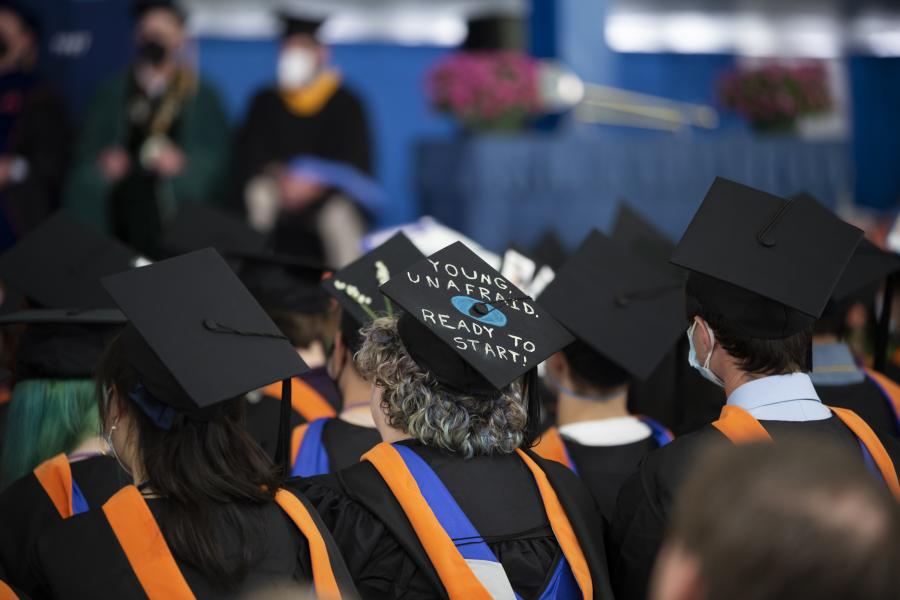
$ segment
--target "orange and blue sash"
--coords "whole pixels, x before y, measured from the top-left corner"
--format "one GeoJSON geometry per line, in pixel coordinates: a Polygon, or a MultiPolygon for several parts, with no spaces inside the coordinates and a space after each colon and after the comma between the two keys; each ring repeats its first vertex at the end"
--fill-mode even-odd
{"type": "MultiPolygon", "coordinates": [[[[871,428],[852,410],[828,406],[832,412],[857,438],[867,467],[882,479],[896,498],[900,499],[900,485],[894,464],[881,442],[871,428]]],[[[725,405],[722,410],[719,419],[711,424],[735,444],[773,440],[760,421],[747,411],[735,405],[725,405]]]]}
{"type": "MultiPolygon", "coordinates": [[[[401,506],[437,573],[451,600],[490,598],[487,588],[479,579],[468,561],[482,561],[499,564],[498,560],[432,469],[413,451],[405,446],[381,443],[362,457],[373,464],[401,506]]],[[[516,452],[531,471],[540,492],[551,527],[563,554],[540,598],[592,598],[593,584],[587,563],[570,523],[546,475],[528,455],[521,451],[516,452]]]]}
{"type": "Polygon", "coordinates": [[[59,454],[39,465],[33,472],[39,483],[63,519],[85,512],[90,508],[81,490],[72,476],[71,468],[68,458],[65,454],[59,454]]]}
{"type": "Polygon", "coordinates": [[[866,368],[864,372],[867,378],[877,386],[882,393],[894,417],[898,431],[900,431],[900,385],[884,375],[872,369],[866,368]]]}
{"type": "Polygon", "coordinates": [[[295,428],[292,438],[292,447],[294,451],[294,458],[291,476],[307,477],[330,473],[330,467],[329,458],[322,437],[325,424],[331,419],[326,417],[318,419],[295,428]]]}

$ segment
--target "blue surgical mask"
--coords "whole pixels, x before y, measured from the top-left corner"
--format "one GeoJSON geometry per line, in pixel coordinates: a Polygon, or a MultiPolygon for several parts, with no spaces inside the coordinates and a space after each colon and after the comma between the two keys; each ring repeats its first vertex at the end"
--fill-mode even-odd
{"type": "Polygon", "coordinates": [[[709,366],[713,349],[715,345],[715,338],[711,329],[707,325],[706,328],[711,340],[710,349],[702,366],[698,360],[693,337],[693,333],[698,321],[695,321],[687,331],[687,335],[689,342],[689,356],[688,358],[690,366],[697,370],[701,376],[718,386],[724,389],[725,384],[723,380],[712,371],[709,366]]]}

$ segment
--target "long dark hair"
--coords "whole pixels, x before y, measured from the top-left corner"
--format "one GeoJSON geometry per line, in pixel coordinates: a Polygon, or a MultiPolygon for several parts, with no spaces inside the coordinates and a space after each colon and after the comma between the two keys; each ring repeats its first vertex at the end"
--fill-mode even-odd
{"type": "Polygon", "coordinates": [[[282,482],[278,470],[244,427],[244,400],[238,399],[225,403],[213,418],[207,421],[193,420],[179,413],[169,431],[159,428],[127,396],[139,383],[137,374],[124,357],[118,338],[110,345],[99,362],[96,377],[101,422],[106,424],[109,408],[103,389],[114,385],[122,400],[120,405],[137,427],[139,456],[153,492],[165,498],[159,524],[174,556],[202,572],[213,586],[226,589],[235,587],[264,553],[264,532],[263,509],[274,501],[274,494],[282,482]],[[242,553],[237,559],[226,556],[226,548],[236,542],[242,553]]]}

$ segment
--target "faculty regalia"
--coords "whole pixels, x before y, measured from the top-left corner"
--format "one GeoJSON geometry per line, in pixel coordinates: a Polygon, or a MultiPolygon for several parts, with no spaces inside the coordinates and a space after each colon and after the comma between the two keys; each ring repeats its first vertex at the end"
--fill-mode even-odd
{"type": "MultiPolygon", "coordinates": [[[[335,535],[363,597],[406,597],[485,598],[502,590],[528,597],[591,598],[610,597],[602,539],[603,525],[590,494],[571,472],[552,461],[544,461],[523,447],[510,454],[477,455],[471,458],[409,440],[392,444],[382,443],[366,453],[361,463],[330,476],[296,480],[296,485],[307,494],[335,535]]],[[[545,311],[459,242],[413,264],[381,286],[381,292],[404,311],[398,321],[398,336],[410,358],[448,392],[494,398],[524,374],[527,406],[524,447],[536,435],[540,422],[535,366],[573,338],[545,311]],[[513,350],[516,338],[523,353],[529,353],[529,361],[513,350]]]]}
{"type": "Polygon", "coordinates": [[[36,585],[26,566],[38,541],[46,530],[55,523],[94,508],[98,508],[118,490],[132,481],[131,477],[121,469],[116,460],[110,456],[96,455],[70,463],[66,455],[59,455],[36,468],[34,472],[12,483],[0,496],[0,560],[9,580],[23,590],[33,591],[36,585]]]}
{"type": "MultiPolygon", "coordinates": [[[[227,403],[273,380],[282,380],[289,395],[289,379],[307,369],[295,350],[215,250],[206,249],[105,278],[102,285],[130,320],[118,339],[125,358],[137,374],[138,384],[128,394],[129,401],[160,429],[171,429],[185,419],[202,421],[213,417],[227,403]]],[[[254,504],[234,501],[231,507],[261,521],[269,534],[253,540],[240,539],[229,521],[219,522],[224,553],[236,557],[255,543],[262,545],[259,562],[251,566],[235,588],[228,590],[173,555],[164,531],[169,499],[152,494],[153,481],[124,487],[97,509],[58,523],[42,537],[30,567],[38,584],[39,596],[67,597],[172,598],[221,598],[246,592],[262,582],[311,582],[318,596],[337,599],[353,590],[329,535],[304,498],[282,489],[274,490],[273,502],[254,504]]],[[[285,467],[288,441],[285,434],[279,455],[285,467]]],[[[285,420],[280,430],[288,433],[285,420]]]]}
{"type": "MultiPolygon", "coordinates": [[[[672,256],[672,262],[690,271],[687,287],[690,300],[700,305],[688,314],[713,315],[739,335],[762,339],[780,340],[809,329],[822,312],[845,266],[862,238],[862,232],[845,223],[811,198],[784,199],[717,177],[672,256]]],[[[877,435],[854,412],[822,405],[808,375],[802,371],[756,378],[732,390],[718,420],[690,435],[683,436],[643,459],[639,471],[623,485],[611,527],[609,546],[613,585],[618,598],[644,598],[653,564],[665,530],[670,509],[682,481],[697,456],[713,444],[773,440],[794,434],[815,434],[844,445],[870,467],[896,495],[900,492],[893,463],[899,456],[895,440],[883,434],[877,435]]],[[[705,357],[697,357],[697,363],[702,365],[705,357]]]]}
{"type": "MultiPolygon", "coordinates": [[[[540,303],[570,331],[577,341],[564,352],[572,376],[602,389],[623,390],[630,380],[645,380],[684,332],[684,298],[681,280],[659,272],[631,249],[616,243],[596,230],[591,232],[540,296],[540,303]]],[[[619,486],[636,467],[642,455],[669,442],[673,437],[666,427],[648,417],[623,417],[611,419],[565,423],[544,433],[535,451],[542,456],[563,462],[579,474],[594,494],[604,516],[611,516],[619,486]],[[621,443],[614,441],[619,430],[624,437],[621,443]],[[565,436],[565,428],[572,428],[572,435],[565,436]],[[575,440],[575,427],[580,435],[575,440]]],[[[568,396],[600,404],[609,398],[582,395],[579,391],[565,389],[548,374],[546,378],[568,396]]]]}

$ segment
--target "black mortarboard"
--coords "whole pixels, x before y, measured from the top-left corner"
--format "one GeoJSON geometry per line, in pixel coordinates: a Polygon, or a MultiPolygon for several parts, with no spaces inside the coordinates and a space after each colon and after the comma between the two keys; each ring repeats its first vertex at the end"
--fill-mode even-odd
{"type": "Polygon", "coordinates": [[[0,326],[21,324],[28,325],[17,344],[15,373],[17,380],[33,379],[90,378],[103,351],[121,325],[125,323],[125,317],[121,311],[113,309],[85,311],[50,309],[30,309],[7,314],[0,317],[0,326]]]}
{"type": "Polygon", "coordinates": [[[199,204],[183,207],[166,227],[160,240],[160,248],[169,256],[191,252],[209,247],[214,248],[223,254],[242,252],[250,253],[261,252],[267,244],[267,237],[254,229],[241,217],[231,212],[199,204]]]}
{"type": "Polygon", "coordinates": [[[464,245],[457,242],[414,264],[381,287],[381,291],[405,311],[400,320],[399,331],[407,351],[417,363],[446,387],[466,393],[495,393],[514,381],[572,340],[571,335],[549,314],[464,245]]]}
{"type": "Polygon", "coordinates": [[[113,303],[100,284],[100,277],[128,269],[145,261],[137,252],[114,239],[84,226],[58,212],[36,228],[0,257],[0,276],[7,284],[23,294],[34,304],[48,308],[90,309],[113,307],[113,303]]]}
{"type": "Polygon", "coordinates": [[[675,247],[674,243],[656,227],[627,203],[622,202],[619,207],[610,236],[613,241],[629,249],[655,268],[675,277],[684,278],[685,274],[683,270],[672,265],[669,261],[675,247]]]}
{"type": "Polygon", "coordinates": [[[358,324],[364,324],[376,316],[392,312],[393,308],[389,300],[381,294],[379,287],[385,283],[394,275],[402,272],[416,262],[426,258],[402,232],[398,232],[388,240],[322,282],[322,286],[339,302],[344,312],[350,314],[358,324]]]}
{"type": "Polygon", "coordinates": [[[860,230],[842,221],[826,208],[808,198],[788,200],[718,177],[711,187],[672,256],[672,263],[690,270],[688,289],[706,311],[720,315],[737,332],[754,338],[777,339],[787,337],[808,326],[820,316],[844,269],[862,237],[860,230]]]}
{"type": "Polygon", "coordinates": [[[643,379],[650,375],[684,331],[684,301],[683,284],[654,268],[639,256],[595,230],[591,232],[571,258],[563,266],[541,296],[541,304],[577,337],[596,351],[636,377],[643,379]]]}
{"type": "Polygon", "coordinates": [[[125,357],[138,374],[141,383],[157,401],[189,414],[208,408],[279,380],[285,380],[308,370],[291,345],[221,257],[213,249],[206,249],[105,278],[103,284],[130,321],[121,335],[125,357]]]}
{"type": "Polygon", "coordinates": [[[315,39],[319,29],[324,22],[324,19],[318,19],[307,16],[302,16],[285,13],[281,13],[279,17],[282,23],[282,31],[281,35],[282,39],[295,35],[307,35],[315,39]]]}
{"type": "Polygon", "coordinates": [[[291,255],[268,253],[255,254],[236,254],[231,256],[241,262],[238,272],[243,283],[260,304],[268,311],[290,311],[305,314],[316,314],[326,312],[330,303],[330,295],[320,286],[327,268],[319,264],[303,260],[291,255]]]}

